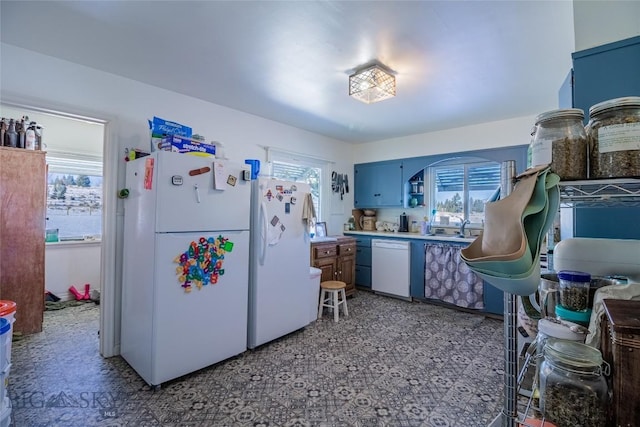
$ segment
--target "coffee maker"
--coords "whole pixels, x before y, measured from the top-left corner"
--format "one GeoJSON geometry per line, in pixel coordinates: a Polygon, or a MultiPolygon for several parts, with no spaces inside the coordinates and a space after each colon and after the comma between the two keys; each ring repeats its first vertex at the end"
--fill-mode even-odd
{"type": "Polygon", "coordinates": [[[400,215],[399,222],[399,226],[398,231],[401,232],[408,232],[409,230],[408,223],[408,219],[407,214],[403,212],[404,213],[400,215]]]}

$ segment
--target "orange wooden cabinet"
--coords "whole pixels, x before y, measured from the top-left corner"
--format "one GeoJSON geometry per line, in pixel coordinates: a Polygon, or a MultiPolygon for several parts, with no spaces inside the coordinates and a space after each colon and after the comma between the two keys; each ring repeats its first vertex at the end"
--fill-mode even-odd
{"type": "Polygon", "coordinates": [[[46,163],[45,152],[5,147],[0,147],[0,299],[14,301],[17,305],[15,317],[14,332],[28,334],[42,331],[44,306],[45,254],[46,182],[46,163]]]}
{"type": "Polygon", "coordinates": [[[356,290],[355,285],[355,267],[356,239],[351,237],[338,237],[338,240],[334,242],[319,242],[311,244],[311,266],[315,267],[321,270],[321,281],[338,280],[346,283],[346,295],[349,296],[354,294],[356,290]]]}

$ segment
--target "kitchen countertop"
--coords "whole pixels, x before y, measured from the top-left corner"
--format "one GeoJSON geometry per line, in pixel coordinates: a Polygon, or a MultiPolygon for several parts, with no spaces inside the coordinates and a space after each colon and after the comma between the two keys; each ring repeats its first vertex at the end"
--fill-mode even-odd
{"type": "Polygon", "coordinates": [[[418,233],[404,232],[395,232],[373,231],[345,231],[344,235],[364,235],[379,238],[390,238],[411,239],[415,239],[437,241],[459,242],[466,243],[470,243],[474,241],[476,237],[461,238],[454,235],[422,235],[418,233]]]}

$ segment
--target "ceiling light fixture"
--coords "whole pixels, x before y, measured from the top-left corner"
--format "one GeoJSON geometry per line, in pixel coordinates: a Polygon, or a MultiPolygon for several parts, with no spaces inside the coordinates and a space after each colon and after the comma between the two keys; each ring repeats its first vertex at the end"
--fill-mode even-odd
{"type": "Polygon", "coordinates": [[[370,104],[396,96],[396,87],[395,76],[389,71],[383,69],[381,65],[377,63],[357,71],[349,77],[349,95],[354,98],[365,103],[370,104]]]}

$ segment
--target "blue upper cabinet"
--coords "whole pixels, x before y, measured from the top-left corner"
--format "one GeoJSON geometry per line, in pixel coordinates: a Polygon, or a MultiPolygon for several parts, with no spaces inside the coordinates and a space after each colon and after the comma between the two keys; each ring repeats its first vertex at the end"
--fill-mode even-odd
{"type": "Polygon", "coordinates": [[[359,208],[402,207],[403,203],[402,161],[398,160],[390,161],[378,162],[354,165],[354,175],[355,179],[354,192],[354,207],[359,208]]]}
{"type": "Polygon", "coordinates": [[[616,98],[630,96],[640,96],[640,35],[631,38],[576,52],[572,54],[573,64],[573,107],[585,110],[585,121],[588,115],[588,111],[590,107],[600,102],[616,98]]]}
{"type": "MultiPolygon", "coordinates": [[[[630,96],[640,96],[640,36],[639,36],[572,53],[573,65],[573,75],[571,91],[567,91],[567,82],[560,88],[560,108],[571,106],[584,110],[587,122],[589,108],[597,103],[616,98],[630,96]]],[[[598,207],[588,206],[575,209],[573,225],[574,237],[640,239],[640,228],[628,226],[636,223],[640,211],[637,205],[625,206],[609,206],[604,202],[598,207]]]]}

